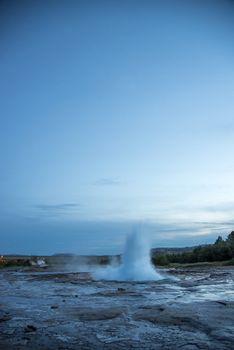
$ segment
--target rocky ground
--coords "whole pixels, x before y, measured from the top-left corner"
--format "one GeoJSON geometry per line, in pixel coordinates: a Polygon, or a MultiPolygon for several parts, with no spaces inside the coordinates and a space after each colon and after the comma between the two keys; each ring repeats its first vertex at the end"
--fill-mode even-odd
{"type": "Polygon", "coordinates": [[[170,276],[176,276],[178,280],[167,279],[157,282],[150,282],[138,283],[134,282],[94,281],[89,273],[78,273],[23,270],[25,271],[0,270],[0,349],[7,350],[12,349],[17,350],[68,349],[109,349],[170,349],[195,350],[199,349],[224,350],[230,350],[234,348],[234,267],[193,267],[173,269],[162,272],[170,276]]]}

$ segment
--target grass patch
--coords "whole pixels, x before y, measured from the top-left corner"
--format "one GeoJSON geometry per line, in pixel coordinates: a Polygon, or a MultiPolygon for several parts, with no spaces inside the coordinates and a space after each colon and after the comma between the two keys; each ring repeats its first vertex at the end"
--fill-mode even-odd
{"type": "Polygon", "coordinates": [[[223,262],[223,266],[234,266],[234,258],[231,258],[233,259],[223,262]]]}

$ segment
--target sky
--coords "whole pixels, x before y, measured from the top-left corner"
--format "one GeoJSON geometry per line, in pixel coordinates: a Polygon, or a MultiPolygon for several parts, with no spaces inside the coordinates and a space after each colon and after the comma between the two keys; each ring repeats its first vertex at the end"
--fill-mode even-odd
{"type": "Polygon", "coordinates": [[[0,165],[0,254],[49,254],[67,252],[82,254],[114,254],[122,251],[126,234],[136,227],[151,237],[153,247],[182,246],[213,242],[220,233],[225,237],[234,227],[234,53],[234,3],[230,1],[183,1],[175,0],[113,1],[71,1],[11,1],[0,2],[0,165]]]}

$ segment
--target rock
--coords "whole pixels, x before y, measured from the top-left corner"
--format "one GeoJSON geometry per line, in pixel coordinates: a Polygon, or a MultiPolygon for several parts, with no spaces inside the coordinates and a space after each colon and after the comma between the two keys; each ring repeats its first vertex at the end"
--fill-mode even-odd
{"type": "Polygon", "coordinates": [[[26,333],[31,332],[36,332],[37,329],[38,328],[33,325],[27,325],[24,329],[24,330],[26,333]]]}
{"type": "Polygon", "coordinates": [[[155,324],[172,327],[175,326],[185,329],[194,329],[201,330],[206,332],[207,328],[198,318],[198,317],[189,310],[186,310],[186,307],[179,309],[181,310],[171,307],[166,307],[158,305],[152,306],[143,306],[133,315],[133,319],[137,321],[142,320],[150,322],[155,324]]]}
{"type": "Polygon", "coordinates": [[[211,337],[219,340],[223,342],[228,341],[233,343],[234,341],[234,333],[233,329],[224,329],[220,328],[222,329],[215,329],[211,331],[210,335],[211,337]]]}
{"type": "Polygon", "coordinates": [[[11,320],[12,318],[10,315],[6,314],[2,315],[0,317],[0,322],[3,322],[11,320]]]}
{"type": "Polygon", "coordinates": [[[9,313],[9,312],[1,310],[0,311],[0,322],[4,322],[10,320],[12,318],[9,313]]]}
{"type": "Polygon", "coordinates": [[[193,343],[186,343],[188,344],[184,344],[179,347],[180,349],[185,350],[195,350],[200,349],[200,348],[199,344],[193,343]]]}
{"type": "Polygon", "coordinates": [[[121,307],[101,308],[81,307],[83,308],[74,308],[69,312],[72,316],[77,317],[81,320],[84,321],[105,320],[116,318],[126,311],[125,308],[121,307]]]}
{"type": "Polygon", "coordinates": [[[226,306],[227,306],[227,302],[217,300],[216,303],[226,306]]]}

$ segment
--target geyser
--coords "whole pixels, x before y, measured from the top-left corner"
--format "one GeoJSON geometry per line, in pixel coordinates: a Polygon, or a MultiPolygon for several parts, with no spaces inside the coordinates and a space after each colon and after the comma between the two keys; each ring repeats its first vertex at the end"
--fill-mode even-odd
{"type": "Polygon", "coordinates": [[[139,232],[134,232],[127,237],[124,251],[122,259],[122,263],[118,266],[113,266],[111,265],[105,268],[99,269],[94,272],[94,278],[99,279],[113,280],[126,281],[136,281],[159,280],[164,278],[156,271],[151,263],[150,253],[150,249],[149,240],[145,237],[139,232]]]}

